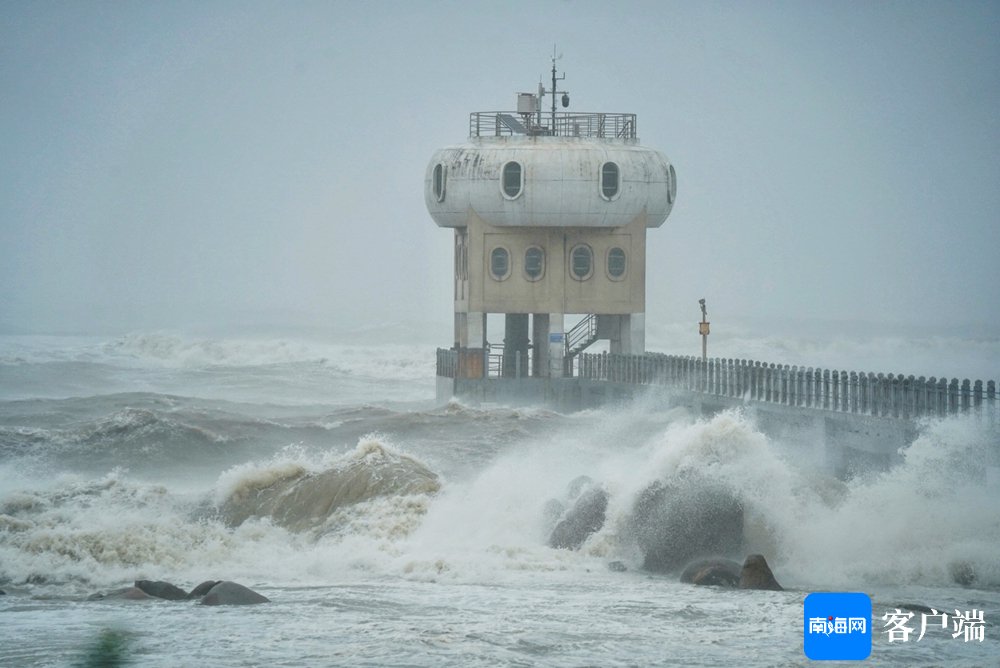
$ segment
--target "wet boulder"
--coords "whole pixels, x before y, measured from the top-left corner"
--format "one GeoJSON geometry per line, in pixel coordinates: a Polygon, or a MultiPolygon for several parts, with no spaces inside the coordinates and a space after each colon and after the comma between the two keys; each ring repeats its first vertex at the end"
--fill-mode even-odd
{"type": "Polygon", "coordinates": [[[687,565],[681,574],[680,581],[684,583],[707,586],[717,586],[735,588],[739,586],[742,565],[734,560],[722,558],[707,558],[697,560],[687,565]]]}
{"type": "Polygon", "coordinates": [[[954,583],[964,586],[972,586],[977,580],[975,570],[972,564],[966,561],[955,561],[948,564],[949,575],[954,583]]]}
{"type": "Polygon", "coordinates": [[[607,492],[599,487],[589,487],[579,495],[572,507],[565,513],[552,530],[548,542],[551,547],[561,549],[579,549],[589,536],[600,529],[604,523],[608,500],[607,492]]]}
{"type": "Polygon", "coordinates": [[[201,599],[200,603],[204,605],[248,605],[271,602],[268,598],[240,584],[230,581],[223,581],[218,583],[201,599]]]}
{"type": "Polygon", "coordinates": [[[196,586],[188,595],[188,599],[199,599],[205,596],[213,587],[222,581],[218,581],[211,580],[205,581],[196,586]]]}
{"type": "Polygon", "coordinates": [[[133,585],[150,596],[172,601],[185,600],[188,598],[188,593],[169,582],[161,581],[137,580],[133,585]]]}
{"type": "Polygon", "coordinates": [[[777,582],[763,555],[753,554],[747,557],[742,567],[739,579],[739,589],[749,589],[782,591],[783,587],[777,582]]]}
{"type": "Polygon", "coordinates": [[[643,556],[643,567],[653,572],[677,572],[695,559],[718,555],[734,555],[742,552],[744,515],[742,505],[732,492],[721,485],[693,474],[651,483],[638,497],[632,509],[628,525],[643,556]]]}

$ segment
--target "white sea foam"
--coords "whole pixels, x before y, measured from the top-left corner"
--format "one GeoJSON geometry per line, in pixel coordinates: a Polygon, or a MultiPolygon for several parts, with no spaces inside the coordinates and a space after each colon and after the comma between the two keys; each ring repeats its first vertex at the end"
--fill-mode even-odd
{"type": "Polygon", "coordinates": [[[352,345],[303,339],[241,338],[192,338],[170,333],[132,333],[105,344],[103,349],[109,359],[130,358],[138,363],[158,364],[180,368],[192,368],[218,366],[231,367],[263,366],[281,364],[320,364],[344,373],[375,379],[395,379],[400,380],[424,378],[433,371],[433,351],[426,347],[406,344],[352,345]]]}

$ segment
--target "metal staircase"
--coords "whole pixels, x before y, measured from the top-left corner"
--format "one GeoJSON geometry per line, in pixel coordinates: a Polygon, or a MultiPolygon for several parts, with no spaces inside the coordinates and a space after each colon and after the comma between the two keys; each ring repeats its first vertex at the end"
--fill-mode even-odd
{"type": "Polygon", "coordinates": [[[597,327],[597,316],[594,314],[588,314],[571,329],[567,332],[565,336],[566,358],[570,359],[580,353],[596,341],[598,340],[597,327]]]}

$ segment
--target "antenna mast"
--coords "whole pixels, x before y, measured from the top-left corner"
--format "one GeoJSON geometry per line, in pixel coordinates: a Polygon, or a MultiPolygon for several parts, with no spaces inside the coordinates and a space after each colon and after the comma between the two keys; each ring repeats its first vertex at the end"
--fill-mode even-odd
{"type": "MultiPolygon", "coordinates": [[[[561,76],[557,76],[556,61],[562,58],[562,53],[556,55],[556,44],[553,48],[551,76],[552,86],[548,93],[552,96],[551,105],[551,120],[550,135],[556,135],[556,94],[562,94],[562,107],[568,107],[569,103],[569,98],[568,91],[557,91],[557,81],[566,80],[565,72],[561,76]]],[[[543,85],[539,83],[539,95],[543,97],[546,93],[543,85]]],[[[541,108],[539,104],[538,116],[540,125],[541,115],[541,108]]]]}

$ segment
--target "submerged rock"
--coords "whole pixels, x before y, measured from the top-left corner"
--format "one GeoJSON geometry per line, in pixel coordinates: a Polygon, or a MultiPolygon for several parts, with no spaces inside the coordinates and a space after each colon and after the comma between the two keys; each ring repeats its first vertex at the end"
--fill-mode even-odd
{"type": "Polygon", "coordinates": [[[690,475],[652,483],[639,496],[632,510],[629,526],[644,557],[643,568],[657,572],[675,572],[696,559],[716,555],[739,554],[743,547],[743,508],[734,495],[724,487],[695,475],[690,475]]]}
{"type": "Polygon", "coordinates": [[[270,602],[268,598],[240,584],[229,581],[218,582],[199,602],[204,605],[249,605],[270,602]]]}
{"type": "Polygon", "coordinates": [[[615,560],[608,563],[608,567],[610,571],[615,572],[626,572],[628,569],[625,563],[619,560],[615,560]]]}
{"type": "Polygon", "coordinates": [[[154,598],[138,587],[133,586],[119,589],[104,593],[95,593],[88,597],[88,600],[150,600],[154,598]]]}
{"type": "Polygon", "coordinates": [[[749,589],[783,591],[783,587],[777,582],[763,555],[753,554],[747,557],[740,572],[739,585],[740,589],[749,589]]]}
{"type": "Polygon", "coordinates": [[[600,529],[604,523],[608,500],[607,492],[598,487],[591,487],[581,493],[571,508],[556,525],[549,536],[549,545],[554,548],[565,549],[579,549],[589,536],[600,529]]]}
{"type": "Polygon", "coordinates": [[[949,574],[954,583],[964,586],[970,586],[976,582],[976,573],[971,563],[963,561],[949,563],[949,574]]]}
{"type": "Polygon", "coordinates": [[[735,588],[739,586],[740,582],[741,565],[734,560],[722,558],[708,558],[697,560],[689,564],[681,573],[680,580],[683,583],[708,586],[718,586],[735,588]]]}
{"type": "Polygon", "coordinates": [[[173,601],[188,599],[188,593],[169,582],[161,581],[137,580],[134,584],[135,587],[141,590],[150,596],[173,601]]]}

